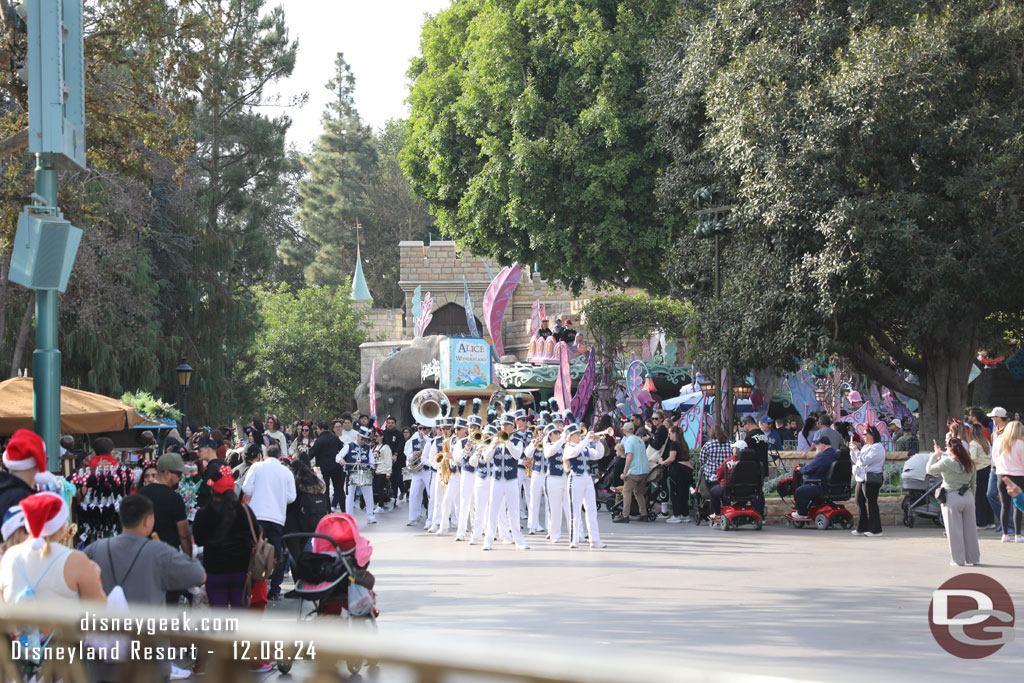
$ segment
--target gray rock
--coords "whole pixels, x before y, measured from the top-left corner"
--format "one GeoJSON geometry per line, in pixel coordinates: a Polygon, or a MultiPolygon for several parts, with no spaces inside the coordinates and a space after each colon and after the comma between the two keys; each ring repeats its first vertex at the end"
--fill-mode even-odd
{"type": "MultiPolygon", "coordinates": [[[[413,396],[420,390],[430,387],[436,388],[436,383],[424,383],[421,379],[421,369],[423,364],[439,358],[439,345],[444,336],[439,334],[417,339],[411,344],[391,356],[377,362],[376,373],[376,391],[378,423],[382,424],[386,416],[390,415],[395,418],[400,428],[410,424],[412,420],[410,406],[413,396]]],[[[355,396],[359,411],[369,414],[369,383],[362,383],[356,387],[355,396]]]]}

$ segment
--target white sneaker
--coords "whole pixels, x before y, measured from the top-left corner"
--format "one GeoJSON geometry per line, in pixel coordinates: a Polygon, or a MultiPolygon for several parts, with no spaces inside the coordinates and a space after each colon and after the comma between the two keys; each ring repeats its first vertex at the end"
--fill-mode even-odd
{"type": "Polygon", "coordinates": [[[676,516],[670,516],[670,517],[666,519],[666,523],[673,523],[671,524],[679,523],[682,521],[680,517],[676,516]]]}
{"type": "Polygon", "coordinates": [[[184,680],[189,678],[192,676],[192,672],[186,669],[178,668],[172,661],[171,665],[171,669],[170,680],[184,680]]]}
{"type": "Polygon", "coordinates": [[[855,529],[851,531],[851,533],[852,535],[857,536],[863,535],[863,533],[855,529]]]}
{"type": "Polygon", "coordinates": [[[591,542],[590,545],[591,548],[606,548],[607,544],[601,541],[596,541],[598,542],[591,542]]]}
{"type": "Polygon", "coordinates": [[[571,541],[569,544],[569,548],[571,549],[575,549],[579,547],[575,541],[571,541]]]}
{"type": "Polygon", "coordinates": [[[1024,535],[1016,535],[1015,540],[1016,543],[1024,543],[1024,535]]]}
{"type": "Polygon", "coordinates": [[[811,518],[806,515],[804,515],[795,511],[789,516],[794,520],[805,521],[811,518]]]}
{"type": "Polygon", "coordinates": [[[382,507],[380,505],[376,505],[373,510],[374,514],[379,514],[383,512],[384,511],[382,507]]]}
{"type": "Polygon", "coordinates": [[[465,540],[465,537],[460,535],[456,535],[455,539],[453,539],[457,542],[461,542],[465,540]]]}
{"type": "Polygon", "coordinates": [[[468,542],[468,545],[473,546],[471,545],[476,545],[479,541],[479,540],[473,537],[471,537],[468,542]]]}
{"type": "Polygon", "coordinates": [[[405,525],[409,527],[417,525],[419,523],[419,519],[414,519],[416,520],[411,520],[405,525]]]}
{"type": "Polygon", "coordinates": [[[682,523],[688,523],[692,522],[692,520],[691,516],[688,515],[679,517],[679,521],[682,523]]]}
{"type": "Polygon", "coordinates": [[[516,544],[517,549],[520,550],[529,550],[530,546],[524,542],[520,544],[516,544]]]}
{"type": "Polygon", "coordinates": [[[876,537],[881,536],[884,534],[881,532],[875,532],[867,531],[869,532],[864,532],[864,536],[872,537],[876,537]]]}
{"type": "Polygon", "coordinates": [[[490,542],[485,542],[483,546],[482,550],[487,551],[493,550],[492,549],[492,543],[490,542]]]}
{"type": "Polygon", "coordinates": [[[1009,535],[1004,533],[1001,537],[1000,541],[1003,543],[1011,542],[1011,538],[1009,535]]]}

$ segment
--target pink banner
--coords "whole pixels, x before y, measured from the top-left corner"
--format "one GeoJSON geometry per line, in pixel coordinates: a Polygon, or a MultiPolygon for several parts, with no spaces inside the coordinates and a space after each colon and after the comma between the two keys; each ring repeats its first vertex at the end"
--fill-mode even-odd
{"type": "Polygon", "coordinates": [[[416,321],[416,328],[415,337],[422,337],[432,318],[432,298],[430,292],[426,292],[422,298],[421,309],[421,314],[416,321]]]}
{"type": "Polygon", "coordinates": [[[369,408],[371,416],[377,416],[376,405],[376,396],[375,375],[376,363],[374,358],[371,365],[371,371],[369,379],[369,408]]]}
{"type": "Polygon", "coordinates": [[[504,313],[512,299],[514,291],[522,277],[522,270],[518,263],[504,267],[492,281],[485,293],[483,303],[483,311],[485,320],[495,352],[499,359],[504,355],[502,329],[504,313]]]}
{"type": "Polygon", "coordinates": [[[650,339],[645,337],[642,341],[641,352],[641,359],[652,359],[652,351],[650,339]]]}
{"type": "Polygon", "coordinates": [[[571,406],[572,400],[570,364],[569,360],[568,345],[564,342],[557,343],[557,349],[559,360],[559,368],[554,387],[553,397],[558,403],[562,410],[569,410],[571,406]]]}
{"type": "Polygon", "coordinates": [[[541,328],[542,315],[540,310],[541,306],[539,300],[535,300],[532,306],[530,322],[530,329],[529,333],[531,338],[536,334],[537,330],[541,328]]]}

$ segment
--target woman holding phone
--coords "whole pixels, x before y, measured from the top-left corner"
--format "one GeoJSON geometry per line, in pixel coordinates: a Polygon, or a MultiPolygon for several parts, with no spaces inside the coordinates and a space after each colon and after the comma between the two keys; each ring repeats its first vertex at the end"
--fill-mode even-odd
{"type": "Polygon", "coordinates": [[[881,442],[881,437],[876,427],[867,425],[864,430],[863,436],[864,446],[860,447],[856,441],[852,441],[851,458],[854,464],[854,476],[856,483],[856,500],[859,516],[857,528],[852,531],[853,535],[877,536],[882,534],[878,498],[884,479],[883,471],[887,452],[881,442]]]}
{"type": "Polygon", "coordinates": [[[951,557],[951,566],[975,566],[980,560],[980,552],[974,516],[975,505],[974,500],[977,482],[974,465],[960,438],[955,433],[948,433],[947,438],[947,448],[945,452],[936,445],[927,465],[928,474],[942,476],[941,495],[942,511],[951,557]]]}

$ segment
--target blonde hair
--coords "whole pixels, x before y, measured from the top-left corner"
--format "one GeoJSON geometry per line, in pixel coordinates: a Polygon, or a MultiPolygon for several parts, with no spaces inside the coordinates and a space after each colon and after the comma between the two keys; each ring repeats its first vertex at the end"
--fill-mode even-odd
{"type": "Polygon", "coordinates": [[[1024,441],[1024,426],[1018,421],[1014,420],[1009,422],[999,438],[999,449],[1001,456],[1009,453],[1012,448],[1015,441],[1019,440],[1024,441]]]}
{"type": "Polygon", "coordinates": [[[985,434],[984,428],[979,424],[972,424],[970,428],[970,440],[978,442],[985,454],[990,454],[991,450],[991,443],[985,434]]]}

